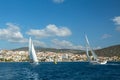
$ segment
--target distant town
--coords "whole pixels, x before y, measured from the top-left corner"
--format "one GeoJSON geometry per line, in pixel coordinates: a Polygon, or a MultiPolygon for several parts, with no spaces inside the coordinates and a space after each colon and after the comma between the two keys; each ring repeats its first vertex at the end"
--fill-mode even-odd
{"type": "MultiPolygon", "coordinates": [[[[78,62],[87,61],[87,57],[85,53],[85,52],[78,53],[68,52],[63,52],[65,53],[61,52],[47,51],[36,51],[37,57],[40,63],[41,62],[53,62],[55,58],[56,59],[57,59],[58,62],[78,62]]],[[[21,51],[23,50],[0,50],[0,62],[28,62],[29,60],[29,54],[27,50],[25,51],[26,50],[21,51]]],[[[100,59],[111,61],[120,61],[120,56],[119,56],[113,55],[115,56],[98,56],[99,60],[100,59]]]]}

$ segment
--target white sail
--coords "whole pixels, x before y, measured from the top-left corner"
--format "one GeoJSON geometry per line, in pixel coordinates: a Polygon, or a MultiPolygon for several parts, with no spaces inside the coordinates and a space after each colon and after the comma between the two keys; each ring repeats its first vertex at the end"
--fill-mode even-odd
{"type": "Polygon", "coordinates": [[[98,59],[97,56],[90,46],[89,39],[88,41],[87,35],[85,35],[86,43],[87,43],[86,48],[87,46],[87,53],[86,51],[88,58],[89,56],[88,50],[89,48],[91,52],[95,61],[96,60],[98,59]]]}
{"type": "Polygon", "coordinates": [[[87,45],[86,46],[86,53],[88,61],[90,61],[90,58],[87,45]]]}
{"type": "Polygon", "coordinates": [[[38,63],[38,60],[36,55],[33,43],[30,37],[29,40],[29,54],[30,62],[35,63],[39,64],[38,63]]]}
{"type": "Polygon", "coordinates": [[[102,64],[106,64],[107,62],[108,61],[99,62],[99,60],[97,56],[93,50],[90,46],[87,36],[88,35],[85,35],[86,43],[87,43],[86,46],[86,53],[88,60],[89,61],[93,63],[102,64]],[[91,52],[94,60],[92,61],[90,58],[88,50],[89,48],[91,52]]]}
{"type": "Polygon", "coordinates": [[[98,60],[98,58],[94,51],[91,49],[90,50],[93,56],[94,60],[98,60]]]}
{"type": "Polygon", "coordinates": [[[90,47],[90,45],[86,34],[85,37],[87,44],[86,46],[89,47],[90,47]]]}

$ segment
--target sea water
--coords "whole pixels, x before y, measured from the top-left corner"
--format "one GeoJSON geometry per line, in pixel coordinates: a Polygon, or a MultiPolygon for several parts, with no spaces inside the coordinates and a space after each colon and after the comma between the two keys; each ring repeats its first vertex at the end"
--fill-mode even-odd
{"type": "Polygon", "coordinates": [[[1,62],[0,65],[0,80],[120,80],[120,62],[110,62],[105,65],[94,65],[90,64],[87,62],[59,62],[56,64],[55,64],[52,62],[43,62],[38,64],[40,65],[31,65],[30,63],[26,62],[1,62]]]}

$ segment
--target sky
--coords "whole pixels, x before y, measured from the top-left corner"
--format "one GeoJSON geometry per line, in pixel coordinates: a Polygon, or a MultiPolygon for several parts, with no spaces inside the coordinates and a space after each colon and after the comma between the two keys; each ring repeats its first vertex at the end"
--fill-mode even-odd
{"type": "Polygon", "coordinates": [[[34,46],[36,46],[48,48],[55,48],[62,49],[60,48],[71,49],[84,49],[86,44],[85,38],[85,34],[86,34],[89,40],[90,44],[94,49],[98,49],[120,44],[120,0],[0,0],[0,49],[13,49],[23,47],[28,47],[28,41],[30,36],[34,42],[34,46]]]}

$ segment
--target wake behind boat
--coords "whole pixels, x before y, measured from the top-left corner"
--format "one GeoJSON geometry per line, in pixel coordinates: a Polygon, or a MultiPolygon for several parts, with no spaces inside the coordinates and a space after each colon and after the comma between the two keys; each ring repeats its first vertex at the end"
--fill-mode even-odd
{"type": "Polygon", "coordinates": [[[107,60],[99,60],[97,56],[93,50],[90,46],[87,36],[88,35],[85,35],[86,45],[86,54],[89,62],[93,64],[106,64],[107,62],[107,60]],[[90,49],[91,54],[93,57],[93,59],[91,59],[89,52],[90,49]]]}
{"type": "Polygon", "coordinates": [[[38,64],[38,60],[36,54],[33,43],[30,37],[29,39],[29,59],[30,63],[37,65],[38,64]]]}

